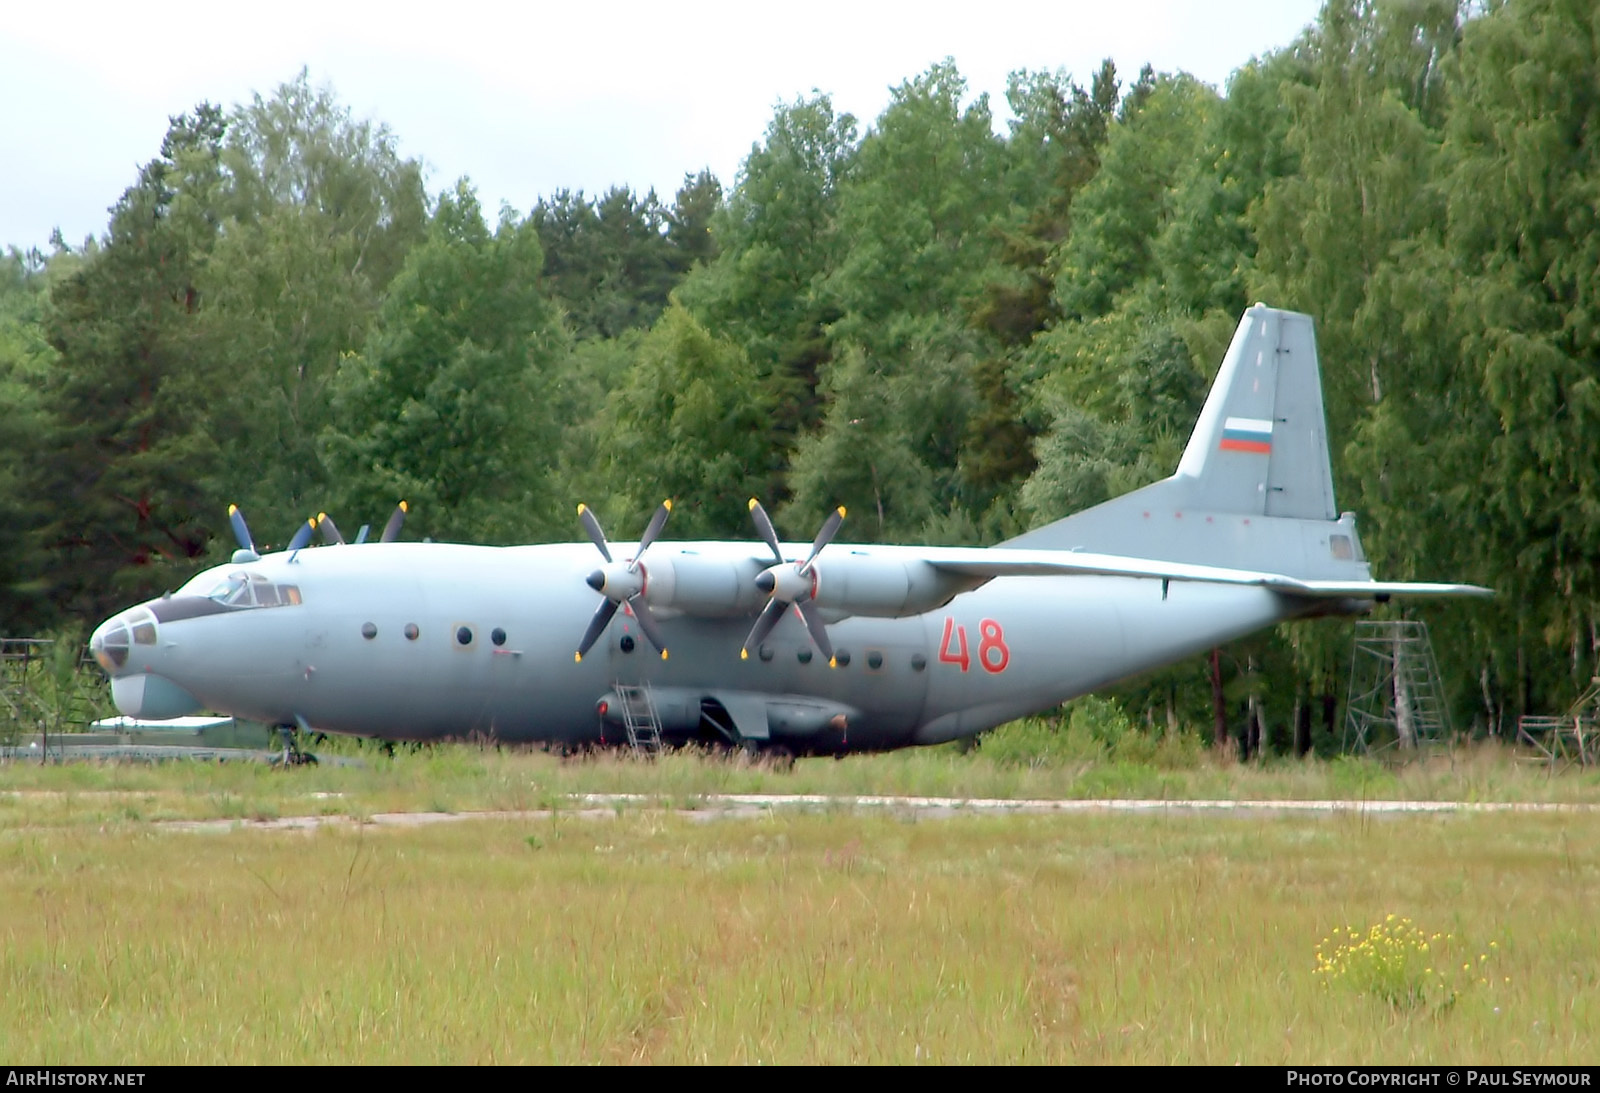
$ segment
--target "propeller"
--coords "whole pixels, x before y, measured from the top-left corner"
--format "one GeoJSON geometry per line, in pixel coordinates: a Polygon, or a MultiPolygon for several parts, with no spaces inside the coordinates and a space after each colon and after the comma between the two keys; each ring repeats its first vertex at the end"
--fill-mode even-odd
{"type": "Polygon", "coordinates": [[[799,612],[817,648],[828,658],[830,667],[837,666],[821,615],[812,600],[815,590],[814,561],[839,530],[847,510],[840,505],[827,519],[819,531],[805,560],[798,563],[787,562],[783,557],[776,533],[768,516],[757,499],[750,498],[749,507],[756,529],[773,553],[776,562],[755,578],[757,588],[771,597],[754,625],[741,650],[741,659],[748,659],[750,651],[762,643],[791,606],[799,612]]]}
{"type": "Polygon", "coordinates": [[[230,504],[228,510],[228,517],[237,542],[241,551],[259,557],[258,553],[255,549],[254,543],[243,515],[235,504],[230,504]]]}
{"type": "MultiPolygon", "coordinates": [[[[322,532],[325,540],[335,545],[343,545],[345,541],[332,519],[324,512],[300,525],[285,547],[286,551],[292,553],[307,547],[318,530],[322,532]]],[[[252,561],[260,558],[243,515],[236,505],[230,505],[228,511],[229,521],[240,549],[236,554],[235,561],[252,561]],[[252,557],[239,557],[246,554],[252,557]]],[[[401,500],[385,526],[379,541],[385,543],[392,542],[397,538],[409,509],[407,502],[401,500]]],[[[360,543],[366,541],[368,528],[364,525],[355,542],[360,543]]]]}
{"type": "Polygon", "coordinates": [[[308,519],[304,524],[300,525],[286,547],[287,552],[293,553],[306,547],[316,531],[317,525],[315,520],[308,519]]]}
{"type": "MultiPolygon", "coordinates": [[[[403,525],[409,509],[408,502],[401,500],[385,526],[378,542],[387,543],[395,541],[403,525]]],[[[326,512],[322,512],[311,522],[314,527],[321,530],[326,541],[333,545],[344,545],[346,541],[333,521],[326,512]]],[[[355,540],[355,545],[366,542],[371,525],[363,525],[355,540]]]]}
{"type": "Polygon", "coordinates": [[[344,545],[345,541],[332,519],[325,512],[321,512],[316,518],[316,523],[322,533],[325,540],[334,545],[344,545]]]}
{"type": "Polygon", "coordinates": [[[398,504],[395,510],[387,522],[380,536],[379,543],[389,543],[396,540],[402,528],[409,509],[408,503],[402,499],[398,504]]]}
{"type": "Polygon", "coordinates": [[[605,597],[592,617],[575,653],[575,662],[580,662],[608,625],[620,604],[627,603],[638,622],[642,632],[665,660],[668,652],[657,621],[650,610],[644,596],[646,572],[640,564],[641,558],[663,529],[671,512],[671,502],[668,498],[657,510],[640,541],[635,556],[622,562],[614,561],[604,533],[592,511],[584,504],[577,506],[580,522],[606,563],[588,576],[585,583],[605,597]]]}

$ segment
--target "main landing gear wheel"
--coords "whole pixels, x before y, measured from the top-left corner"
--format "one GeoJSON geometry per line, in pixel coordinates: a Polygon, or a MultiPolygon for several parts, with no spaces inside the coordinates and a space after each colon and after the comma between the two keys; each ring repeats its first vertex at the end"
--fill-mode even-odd
{"type": "Polygon", "coordinates": [[[277,730],[282,742],[282,751],[269,761],[281,769],[297,766],[318,765],[317,755],[303,749],[301,742],[301,733],[298,725],[278,725],[277,730]]]}

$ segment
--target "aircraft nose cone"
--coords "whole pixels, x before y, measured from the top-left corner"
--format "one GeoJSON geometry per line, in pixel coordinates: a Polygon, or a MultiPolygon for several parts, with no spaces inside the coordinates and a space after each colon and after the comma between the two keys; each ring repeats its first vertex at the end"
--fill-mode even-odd
{"type": "Polygon", "coordinates": [[[91,653],[96,661],[109,675],[113,675],[127,663],[129,651],[129,631],[119,615],[102,623],[91,636],[89,646],[91,653]]]}
{"type": "Polygon", "coordinates": [[[606,576],[602,569],[596,569],[586,578],[586,582],[591,588],[597,592],[603,592],[606,584],[606,576]]]}

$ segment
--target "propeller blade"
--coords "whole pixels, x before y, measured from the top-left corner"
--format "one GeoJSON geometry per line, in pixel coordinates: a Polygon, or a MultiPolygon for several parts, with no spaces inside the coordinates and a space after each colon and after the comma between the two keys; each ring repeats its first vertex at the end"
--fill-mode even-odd
{"type": "Polygon", "coordinates": [[[316,521],[308,519],[304,524],[300,525],[286,547],[287,551],[294,552],[305,548],[309,543],[316,529],[316,521]]]}
{"type": "Polygon", "coordinates": [[[577,510],[580,521],[591,540],[608,563],[613,560],[604,534],[597,520],[587,506],[580,503],[577,510]]]}
{"type": "Polygon", "coordinates": [[[616,602],[608,598],[602,600],[591,620],[575,654],[575,662],[581,662],[583,656],[594,644],[609,623],[617,608],[616,602]]]}
{"type": "Polygon", "coordinates": [[[669,655],[658,624],[642,594],[636,592],[628,601],[641,630],[654,647],[659,651],[662,660],[666,660],[669,655]]]}
{"type": "Polygon", "coordinates": [[[750,498],[749,503],[749,509],[758,532],[772,551],[776,560],[780,563],[784,561],[774,528],[764,509],[756,498],[750,498]]]}
{"type": "Polygon", "coordinates": [[[846,514],[846,509],[840,505],[828,518],[817,535],[807,558],[800,568],[802,573],[808,571],[821,550],[830,542],[839,529],[846,514]]]}
{"type": "Polygon", "coordinates": [[[814,642],[820,652],[828,658],[830,667],[835,667],[834,652],[826,632],[824,623],[816,606],[809,600],[796,602],[795,606],[802,616],[814,642]]]}
{"type": "Polygon", "coordinates": [[[354,545],[360,545],[366,543],[370,530],[370,524],[362,524],[359,528],[354,541],[354,545]]]}
{"type": "Polygon", "coordinates": [[[255,551],[253,541],[243,516],[236,505],[230,504],[228,511],[229,520],[236,539],[241,549],[251,552],[255,551]]]}
{"type": "Polygon", "coordinates": [[[402,527],[408,511],[408,504],[403,499],[398,505],[386,524],[378,540],[382,543],[389,543],[395,541],[402,527]]]}
{"type": "Polygon", "coordinates": [[[671,511],[671,500],[667,498],[657,510],[640,541],[635,557],[629,566],[630,570],[635,569],[639,559],[658,536],[666,523],[671,511]]]}
{"type": "Polygon", "coordinates": [[[770,634],[790,605],[774,599],[769,601],[753,627],[741,650],[741,659],[747,659],[751,650],[757,648],[770,634]]]}
{"type": "Polygon", "coordinates": [[[344,545],[345,541],[330,517],[325,512],[318,515],[317,522],[325,538],[335,545],[344,545]]]}

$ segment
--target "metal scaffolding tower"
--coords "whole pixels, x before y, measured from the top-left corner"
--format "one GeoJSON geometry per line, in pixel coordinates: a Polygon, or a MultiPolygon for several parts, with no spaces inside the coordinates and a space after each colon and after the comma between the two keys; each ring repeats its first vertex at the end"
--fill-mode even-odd
{"type": "Polygon", "coordinates": [[[1517,743],[1530,746],[1554,769],[1575,763],[1586,766],[1600,761],[1600,677],[1596,677],[1563,716],[1524,715],[1519,720],[1517,743]]]}
{"type": "Polygon", "coordinates": [[[1390,748],[1411,751],[1447,742],[1450,737],[1449,713],[1444,701],[1442,683],[1425,622],[1411,620],[1362,620],[1356,624],[1353,648],[1344,737],[1344,750],[1374,753],[1390,748]]]}

